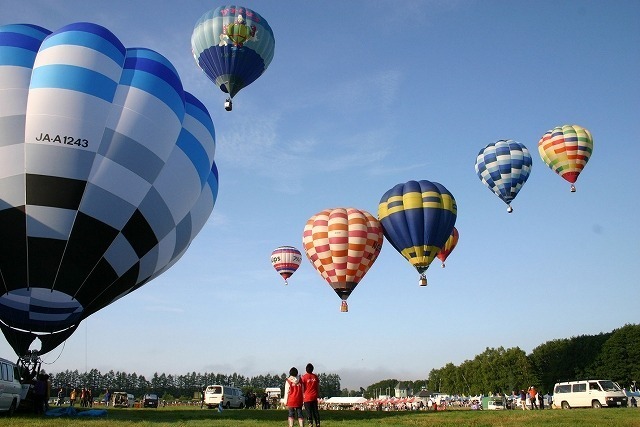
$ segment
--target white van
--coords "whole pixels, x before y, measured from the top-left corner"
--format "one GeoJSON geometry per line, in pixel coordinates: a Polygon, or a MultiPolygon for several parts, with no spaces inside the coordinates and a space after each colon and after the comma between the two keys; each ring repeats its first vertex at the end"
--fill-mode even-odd
{"type": "Polygon", "coordinates": [[[111,398],[111,403],[113,407],[134,407],[135,401],[134,395],[123,391],[117,391],[112,393],[111,398]]]}
{"type": "Polygon", "coordinates": [[[10,416],[19,406],[21,399],[23,387],[19,380],[19,375],[17,366],[13,363],[0,357],[0,412],[7,412],[10,416]]]}
{"type": "Polygon", "coordinates": [[[204,403],[209,408],[213,408],[219,406],[222,401],[222,407],[227,408],[244,408],[245,404],[245,398],[241,389],[232,386],[214,385],[209,385],[205,390],[204,399],[204,403]]]}
{"type": "Polygon", "coordinates": [[[587,407],[600,408],[604,406],[611,407],[627,407],[627,397],[618,384],[610,380],[581,380],[579,381],[560,382],[555,384],[554,388],[553,403],[554,407],[560,407],[566,409],[581,407],[587,407]]]}

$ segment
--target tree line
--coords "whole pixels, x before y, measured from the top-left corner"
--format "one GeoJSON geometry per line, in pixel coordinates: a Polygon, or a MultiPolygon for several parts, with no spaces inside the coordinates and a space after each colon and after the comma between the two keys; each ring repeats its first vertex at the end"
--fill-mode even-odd
{"type": "MultiPolygon", "coordinates": [[[[626,387],[640,380],[640,325],[629,324],[610,332],[553,340],[538,346],[528,355],[518,347],[510,348],[488,348],[482,353],[458,365],[451,363],[430,371],[426,380],[403,381],[405,387],[416,393],[423,389],[448,394],[475,395],[501,392],[509,394],[514,390],[527,389],[531,384],[544,393],[551,392],[555,382],[589,378],[610,379],[626,387]]],[[[218,384],[238,386],[247,394],[251,392],[261,395],[266,387],[283,387],[287,374],[246,377],[235,373],[231,375],[193,372],[185,375],[155,374],[150,380],[141,375],[110,371],[104,375],[93,368],[90,372],[66,371],[51,375],[52,389],[90,387],[96,396],[103,393],[105,389],[126,391],[138,397],[151,392],[162,396],[192,399],[207,385],[218,384]]],[[[385,379],[359,390],[341,389],[339,375],[320,373],[320,395],[324,397],[339,396],[363,396],[368,398],[383,395],[395,396],[395,388],[399,381],[395,379],[385,379]]]]}
{"type": "MultiPolygon", "coordinates": [[[[132,394],[137,398],[147,393],[154,393],[166,400],[178,399],[183,400],[199,399],[200,393],[208,384],[232,385],[242,389],[245,395],[253,393],[259,396],[264,393],[265,387],[280,387],[284,392],[284,384],[288,374],[274,375],[268,374],[248,377],[234,373],[230,375],[215,373],[198,373],[194,372],[182,375],[161,374],[155,373],[149,380],[142,375],[111,370],[104,374],[94,368],[87,372],[81,373],[77,370],[72,371],[68,370],[57,373],[50,373],[50,379],[52,395],[56,395],[56,390],[62,389],[67,397],[72,389],[90,388],[95,398],[102,397],[107,389],[111,391],[125,391],[132,394]]],[[[321,395],[326,396],[333,396],[340,395],[340,377],[336,374],[330,374],[318,373],[321,395]]]]}
{"type": "MultiPolygon", "coordinates": [[[[610,332],[549,341],[536,347],[529,356],[519,348],[488,348],[471,360],[467,360],[459,365],[449,363],[440,368],[431,370],[425,385],[423,381],[405,381],[406,385],[413,388],[416,393],[424,386],[430,391],[454,395],[476,395],[494,393],[509,393],[534,385],[539,391],[552,393],[555,382],[590,378],[609,379],[619,383],[623,387],[630,387],[636,381],[640,382],[640,325],[628,325],[610,332]]],[[[374,396],[389,387],[393,390],[398,380],[387,380],[368,386],[364,397],[374,396]]]]}

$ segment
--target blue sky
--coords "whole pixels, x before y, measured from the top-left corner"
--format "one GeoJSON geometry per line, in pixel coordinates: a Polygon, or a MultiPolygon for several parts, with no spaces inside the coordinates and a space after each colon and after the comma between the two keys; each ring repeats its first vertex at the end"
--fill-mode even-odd
{"type": "MultiPolygon", "coordinates": [[[[223,111],[224,94],[201,73],[191,56],[190,35],[196,21],[206,11],[223,4],[209,1],[90,1],[0,0],[0,24],[31,23],[53,30],[79,20],[107,26],[128,47],[144,46],[160,52],[176,66],[185,87],[208,107],[216,127],[220,190],[214,213],[182,259],[163,275],[87,319],[65,345],[44,356],[46,370],[121,370],[151,377],[154,373],[220,372],[253,375],[284,372],[312,361],[317,371],[341,375],[343,387],[356,389],[386,378],[421,379],[450,361],[457,365],[490,347],[519,347],[528,353],[547,340],[604,332],[638,321],[640,297],[636,267],[640,255],[638,211],[640,175],[636,159],[640,130],[640,1],[560,1],[247,1],[241,4],[257,11],[270,23],[276,38],[275,56],[267,72],[235,97],[233,112],[223,111]],[[286,286],[270,264],[271,250],[284,244],[302,248],[302,232],[307,219],[325,208],[353,206],[376,215],[379,198],[393,185],[413,179],[442,182],[457,199],[460,240],[443,270],[435,260],[428,272],[429,287],[418,288],[416,271],[386,241],[375,264],[349,298],[349,313],[339,312],[340,300],[306,259],[286,286]],[[534,156],[531,176],[513,203],[513,213],[479,181],[473,167],[478,150],[499,139],[514,139],[526,145],[534,156]],[[595,150],[572,195],[568,184],[544,165],[537,152],[537,141],[549,128],[576,123],[592,131],[595,150]]],[[[0,338],[0,356],[14,358],[10,346],[0,338]]]]}

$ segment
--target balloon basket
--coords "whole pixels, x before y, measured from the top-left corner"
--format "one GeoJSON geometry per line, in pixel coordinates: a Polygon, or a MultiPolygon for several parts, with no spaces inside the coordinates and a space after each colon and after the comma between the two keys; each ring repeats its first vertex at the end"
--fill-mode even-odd
{"type": "Polygon", "coordinates": [[[342,301],[340,309],[341,312],[348,312],[348,306],[346,301],[342,301]]]}
{"type": "Polygon", "coordinates": [[[226,111],[232,111],[232,102],[231,98],[229,98],[225,100],[225,102],[224,106],[226,111]]]}
{"type": "Polygon", "coordinates": [[[513,209],[509,204],[507,210],[508,213],[512,213],[513,211],[513,209]]]}
{"type": "Polygon", "coordinates": [[[575,191],[576,193],[576,189],[575,185],[572,184],[570,190],[570,192],[574,193],[575,191]]]}
{"type": "Polygon", "coordinates": [[[443,268],[445,268],[445,263],[443,262],[441,266],[443,268]]]}
{"type": "Polygon", "coordinates": [[[288,282],[285,278],[284,283],[286,287],[288,284],[288,282]]]}
{"type": "Polygon", "coordinates": [[[419,281],[419,286],[423,287],[427,286],[427,280],[425,275],[421,275],[419,281]]]}

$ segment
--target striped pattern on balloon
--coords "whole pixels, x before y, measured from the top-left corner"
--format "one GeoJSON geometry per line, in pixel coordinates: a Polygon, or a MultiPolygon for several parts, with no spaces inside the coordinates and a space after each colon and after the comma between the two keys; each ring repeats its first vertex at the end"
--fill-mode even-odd
{"type": "Polygon", "coordinates": [[[303,244],[307,256],[314,267],[342,300],[341,311],[348,311],[347,299],[376,260],[380,252],[383,242],[383,235],[382,228],[378,220],[366,211],[348,207],[350,208],[341,208],[326,209],[312,216],[306,223],[303,233],[303,244]]]}
{"type": "Polygon", "coordinates": [[[498,140],[497,142],[489,144],[485,148],[481,149],[476,159],[475,170],[480,180],[506,204],[508,214],[513,211],[511,204],[530,175],[532,164],[532,159],[528,149],[522,144],[513,140],[498,140]]]}
{"type": "Polygon", "coordinates": [[[202,103],[185,91],[174,67],[165,57],[147,48],[126,49],[114,34],[100,25],[76,22],[51,33],[37,26],[20,24],[0,27],[0,154],[0,264],[4,288],[0,300],[0,326],[17,354],[22,355],[37,336],[42,342],[41,354],[46,353],[68,338],[81,320],[155,278],[178,260],[211,214],[218,192],[218,172],[214,162],[215,132],[211,117],[202,103]]]}
{"type": "Polygon", "coordinates": [[[284,279],[285,285],[289,285],[287,279],[299,268],[302,258],[301,252],[296,248],[292,246],[280,246],[273,251],[271,255],[271,262],[273,266],[280,275],[284,279]]]}
{"type": "Polygon", "coordinates": [[[539,153],[543,161],[555,172],[571,184],[570,191],[576,192],[575,183],[578,177],[588,162],[593,151],[593,139],[589,130],[578,125],[562,125],[554,128],[546,132],[538,142],[538,147],[539,153]]]}
{"type": "Polygon", "coordinates": [[[392,245],[417,271],[420,275],[419,282],[421,286],[427,286],[426,271],[451,234],[457,217],[457,205],[454,197],[442,184],[425,180],[419,180],[398,184],[386,192],[381,198],[378,208],[378,217],[382,225],[385,237],[392,245]]]}

